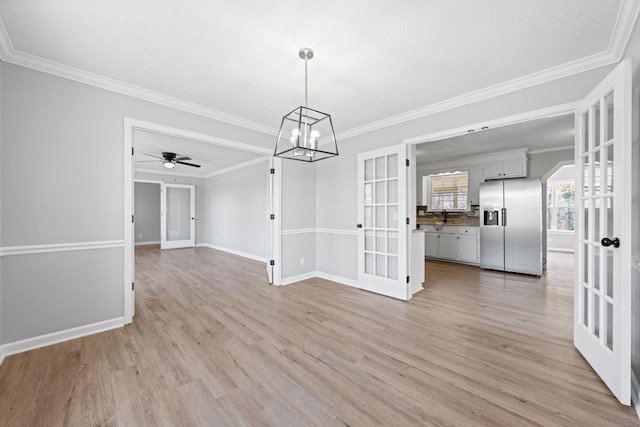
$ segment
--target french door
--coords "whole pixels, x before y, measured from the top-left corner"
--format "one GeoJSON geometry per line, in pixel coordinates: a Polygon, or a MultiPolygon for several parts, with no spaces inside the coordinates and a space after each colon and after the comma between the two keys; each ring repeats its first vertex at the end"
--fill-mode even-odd
{"type": "Polygon", "coordinates": [[[625,405],[630,405],[630,379],[631,251],[631,63],[626,61],[616,67],[578,106],[575,113],[576,131],[575,145],[576,183],[576,225],[577,243],[574,297],[574,344],[618,399],[625,405]]]}
{"type": "Polygon", "coordinates": [[[406,163],[406,145],[401,145],[358,154],[358,284],[363,289],[405,300],[410,298],[407,270],[407,213],[406,192],[407,184],[406,163]]]}
{"type": "Polygon", "coordinates": [[[161,194],[161,249],[169,249],[189,247],[195,246],[195,186],[193,185],[162,183],[161,194]]]}

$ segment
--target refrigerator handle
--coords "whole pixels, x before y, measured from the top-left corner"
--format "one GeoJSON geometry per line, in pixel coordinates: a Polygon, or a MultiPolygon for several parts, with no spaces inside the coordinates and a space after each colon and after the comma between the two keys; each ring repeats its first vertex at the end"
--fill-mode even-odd
{"type": "Polygon", "coordinates": [[[502,216],[502,225],[503,227],[507,226],[507,212],[506,208],[502,208],[501,210],[502,216]]]}

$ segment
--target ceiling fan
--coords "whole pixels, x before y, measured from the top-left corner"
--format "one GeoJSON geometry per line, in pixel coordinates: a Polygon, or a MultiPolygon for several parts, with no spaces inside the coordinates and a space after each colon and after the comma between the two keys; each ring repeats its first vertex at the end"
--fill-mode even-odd
{"type": "Polygon", "coordinates": [[[157,160],[138,161],[135,163],[148,162],[155,162],[162,161],[164,166],[169,169],[173,168],[178,164],[194,167],[200,168],[201,165],[190,163],[185,162],[185,160],[193,160],[189,157],[184,156],[178,157],[177,153],[166,152],[162,152],[162,157],[157,156],[152,154],[142,153],[144,155],[156,158],[157,160]]]}

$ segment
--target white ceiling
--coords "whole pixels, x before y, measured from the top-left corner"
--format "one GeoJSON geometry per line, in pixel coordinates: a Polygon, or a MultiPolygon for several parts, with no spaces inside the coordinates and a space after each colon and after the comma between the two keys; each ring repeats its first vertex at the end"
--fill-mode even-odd
{"type": "Polygon", "coordinates": [[[263,157],[263,155],[177,137],[144,131],[134,130],[133,141],[135,149],[134,162],[134,170],[143,171],[160,172],[166,174],[183,174],[201,177],[205,177],[219,171],[236,166],[242,163],[251,161],[263,157]],[[155,158],[147,156],[144,153],[161,157],[162,152],[174,152],[180,157],[184,156],[192,158],[187,163],[201,164],[200,168],[177,164],[173,170],[165,168],[162,161],[152,162],[146,162],[155,158]]]}
{"type": "Polygon", "coordinates": [[[416,145],[416,163],[428,163],[478,155],[494,153],[525,148],[532,150],[542,150],[573,146],[574,142],[574,116],[570,114],[561,116],[534,120],[496,128],[476,131],[451,138],[416,145]]]}
{"type": "Polygon", "coordinates": [[[556,67],[597,66],[600,56],[610,63],[616,60],[608,50],[625,45],[630,23],[619,24],[634,19],[638,8],[635,0],[457,0],[453,1],[327,0],[242,0],[176,1],[160,0],[64,1],[54,0],[2,0],[0,14],[10,41],[5,56],[17,63],[31,64],[38,57],[176,98],[276,130],[283,115],[303,102],[304,63],[296,56],[299,48],[307,46],[315,48],[316,56],[309,64],[309,106],[332,115],[337,133],[350,130],[469,93],[556,67]]]}

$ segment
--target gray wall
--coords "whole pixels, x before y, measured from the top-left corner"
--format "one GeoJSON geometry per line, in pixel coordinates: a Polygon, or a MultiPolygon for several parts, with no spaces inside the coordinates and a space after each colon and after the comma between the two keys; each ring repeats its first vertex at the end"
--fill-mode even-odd
{"type": "Polygon", "coordinates": [[[267,256],[269,163],[266,161],[240,169],[211,177],[206,180],[206,211],[207,229],[206,242],[213,245],[222,247],[264,258],[267,256]]]}
{"type": "MultiPolygon", "coordinates": [[[[409,122],[339,141],[340,157],[317,162],[317,223],[319,228],[353,230],[358,221],[356,199],[357,193],[356,166],[358,153],[401,143],[406,139],[437,132],[546,107],[581,100],[613,67],[604,67],[568,78],[558,80],[436,114],[409,122]]],[[[345,236],[336,234],[328,234],[318,238],[323,241],[317,245],[317,260],[337,259],[340,263],[331,265],[324,261],[319,262],[318,270],[325,273],[350,272],[355,275],[345,278],[356,280],[354,265],[357,261],[357,236],[349,236],[349,243],[345,245],[345,236]]],[[[548,164],[547,156],[540,155],[532,157],[530,165],[532,176],[539,174],[548,164]]]]}
{"type": "Polygon", "coordinates": [[[206,201],[206,180],[203,178],[187,177],[168,174],[159,174],[143,172],[134,172],[134,179],[154,181],[162,181],[167,183],[188,184],[195,186],[195,244],[207,243],[206,236],[207,238],[206,201]]]}
{"type": "MultiPolygon", "coordinates": [[[[289,230],[306,230],[315,228],[317,222],[316,209],[316,164],[309,164],[304,162],[283,160],[282,165],[282,232],[289,230]]],[[[282,256],[282,279],[309,273],[316,271],[316,232],[312,231],[293,234],[286,234],[282,236],[281,246],[282,256]],[[304,259],[304,265],[301,265],[301,259],[304,259]]],[[[318,163],[333,161],[331,158],[318,163]]]]}
{"type": "Polygon", "coordinates": [[[136,243],[159,242],[161,238],[161,185],[159,184],[136,182],[134,186],[134,198],[135,202],[134,211],[135,218],[134,233],[136,243]]]}
{"type": "MultiPolygon", "coordinates": [[[[3,62],[0,84],[2,91],[1,104],[0,214],[1,246],[16,246],[123,240],[123,209],[124,193],[123,170],[123,117],[129,117],[268,148],[273,146],[273,137],[249,130],[3,62]]],[[[2,256],[0,263],[2,344],[123,316],[123,248],[94,250],[32,255],[2,256]]]]}

